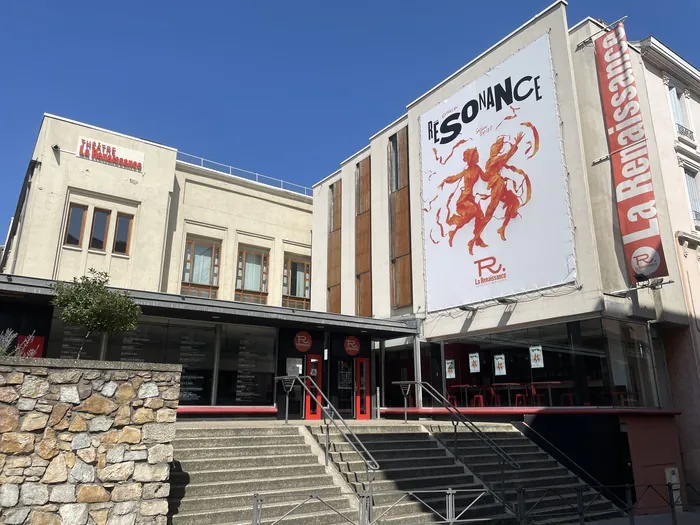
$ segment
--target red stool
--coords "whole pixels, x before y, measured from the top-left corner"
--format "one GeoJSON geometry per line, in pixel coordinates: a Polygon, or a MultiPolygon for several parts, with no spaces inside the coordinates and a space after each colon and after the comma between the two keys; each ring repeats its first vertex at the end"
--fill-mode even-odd
{"type": "Polygon", "coordinates": [[[497,406],[500,407],[502,398],[501,395],[496,393],[495,388],[491,387],[490,388],[490,393],[493,406],[497,406]]]}
{"type": "Polygon", "coordinates": [[[527,404],[527,394],[525,393],[519,393],[515,395],[515,406],[526,406],[527,404]]]}
{"type": "Polygon", "coordinates": [[[449,402],[456,407],[460,406],[459,405],[457,398],[453,395],[452,394],[448,394],[447,398],[448,402],[449,402]]]}
{"type": "Polygon", "coordinates": [[[562,395],[562,405],[573,406],[575,405],[575,395],[573,392],[569,392],[562,395]]]}
{"type": "Polygon", "coordinates": [[[484,398],[482,394],[475,394],[472,399],[471,406],[474,407],[484,407],[484,398]]]}
{"type": "Polygon", "coordinates": [[[544,395],[540,393],[537,393],[536,389],[534,385],[530,385],[530,392],[533,406],[543,406],[544,404],[544,395]]]}

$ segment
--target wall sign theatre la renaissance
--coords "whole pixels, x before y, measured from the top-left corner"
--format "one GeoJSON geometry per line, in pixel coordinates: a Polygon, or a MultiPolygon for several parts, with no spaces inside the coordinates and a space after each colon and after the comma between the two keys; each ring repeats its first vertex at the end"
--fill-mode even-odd
{"type": "Polygon", "coordinates": [[[572,233],[568,202],[566,172],[563,160],[548,35],[544,35],[421,116],[421,158],[428,311],[438,310],[573,281],[576,277],[572,233]]]}

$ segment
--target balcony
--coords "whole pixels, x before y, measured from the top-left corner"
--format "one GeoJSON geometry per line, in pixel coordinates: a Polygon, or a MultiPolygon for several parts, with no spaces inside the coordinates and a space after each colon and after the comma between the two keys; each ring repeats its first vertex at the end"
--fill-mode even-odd
{"type": "Polygon", "coordinates": [[[696,229],[700,229],[700,211],[693,210],[692,212],[696,229]]]}
{"type": "Polygon", "coordinates": [[[692,142],[695,142],[693,131],[689,129],[678,123],[676,123],[677,132],[680,137],[683,137],[687,139],[692,142]]]}
{"type": "Polygon", "coordinates": [[[299,297],[284,295],[282,301],[282,306],[290,308],[308,310],[310,309],[310,299],[303,297],[299,297]]]}
{"type": "Polygon", "coordinates": [[[267,303],[267,292],[255,291],[244,290],[240,289],[236,289],[234,298],[236,302],[237,301],[255,304],[266,305],[267,303]]]}

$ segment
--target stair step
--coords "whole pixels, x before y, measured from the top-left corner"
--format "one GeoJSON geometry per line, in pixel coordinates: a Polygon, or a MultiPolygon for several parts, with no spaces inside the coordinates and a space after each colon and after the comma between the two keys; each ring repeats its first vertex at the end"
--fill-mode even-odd
{"type": "MultiPolygon", "coordinates": [[[[229,494],[215,495],[209,495],[180,498],[175,498],[171,495],[169,500],[171,511],[176,512],[189,512],[219,508],[251,507],[253,502],[253,495],[247,493],[234,495],[229,494]]],[[[331,485],[324,487],[307,487],[288,489],[284,489],[280,491],[261,491],[257,493],[263,498],[264,504],[289,502],[291,497],[297,496],[301,498],[311,494],[321,495],[330,498],[349,497],[357,497],[353,494],[342,495],[340,486],[331,485]]]]}
{"type": "MultiPolygon", "coordinates": [[[[427,490],[441,490],[449,488],[474,488],[474,476],[463,473],[456,475],[424,476],[418,477],[405,478],[394,480],[375,480],[372,484],[372,490],[376,492],[408,491],[427,490]]],[[[369,488],[368,484],[364,482],[350,482],[351,486],[359,493],[369,488]]]]}
{"type": "MultiPolygon", "coordinates": [[[[247,480],[212,482],[195,483],[191,482],[186,485],[172,480],[171,485],[171,498],[178,498],[194,496],[245,494],[253,494],[257,492],[297,488],[301,482],[299,476],[283,477],[259,480],[251,479],[247,480]]],[[[303,485],[308,486],[326,487],[332,485],[332,477],[325,473],[321,475],[307,476],[303,478],[303,485]]]]}
{"type": "MultiPolygon", "coordinates": [[[[398,440],[376,441],[361,441],[369,451],[380,450],[401,450],[407,448],[438,448],[438,444],[427,436],[423,439],[417,440],[398,440]]],[[[335,443],[330,443],[330,451],[352,451],[354,450],[350,444],[346,442],[339,442],[335,443]]],[[[323,442],[320,443],[323,447],[323,442]]]]}
{"type": "Polygon", "coordinates": [[[202,437],[206,438],[213,437],[228,437],[265,436],[300,436],[298,427],[294,425],[288,426],[283,425],[267,427],[216,426],[211,427],[205,426],[192,427],[183,425],[176,425],[176,439],[202,437]]]}
{"type": "MultiPolygon", "coordinates": [[[[228,523],[240,521],[246,521],[250,523],[252,519],[253,498],[251,496],[247,505],[229,508],[219,501],[214,508],[189,511],[182,511],[173,515],[173,525],[206,525],[214,523],[228,523]]],[[[350,516],[358,512],[351,509],[348,499],[344,496],[336,496],[334,497],[321,497],[322,501],[314,500],[307,501],[295,512],[307,514],[311,513],[318,514],[328,510],[327,504],[333,508],[350,516]]],[[[278,518],[291,511],[307,498],[298,498],[282,502],[271,502],[263,501],[262,518],[278,518]]]]}
{"type": "Polygon", "coordinates": [[[249,446],[274,445],[287,445],[304,444],[304,437],[296,433],[296,435],[280,436],[260,436],[212,437],[194,437],[182,438],[176,437],[173,443],[175,449],[184,448],[226,447],[249,446]]]}
{"type": "MultiPolygon", "coordinates": [[[[194,472],[208,470],[214,470],[237,469],[249,467],[260,467],[265,466],[272,467],[317,464],[318,460],[316,456],[307,451],[307,454],[296,454],[265,456],[257,456],[227,457],[223,456],[200,459],[179,459],[179,471],[190,472],[194,472]]],[[[171,472],[177,472],[174,468],[171,472]]]]}
{"type": "MultiPolygon", "coordinates": [[[[455,465],[454,459],[445,455],[424,457],[421,456],[415,457],[407,453],[404,458],[382,459],[380,464],[381,470],[401,468],[410,465],[414,468],[419,468],[445,466],[451,466],[455,465]]],[[[362,460],[346,461],[334,460],[342,472],[360,472],[365,470],[365,464],[362,460]]]]}
{"type": "Polygon", "coordinates": [[[196,442],[188,443],[189,447],[178,448],[174,450],[174,456],[176,460],[197,459],[225,457],[243,457],[267,455],[271,456],[276,455],[285,455],[310,453],[310,448],[305,444],[272,446],[268,445],[239,447],[237,446],[196,448],[196,442]]]}
{"type": "MultiPolygon", "coordinates": [[[[367,434],[392,434],[415,433],[426,433],[420,425],[407,425],[403,424],[391,425],[354,425],[350,424],[349,427],[356,435],[367,434]]],[[[307,427],[314,435],[325,434],[326,428],[324,425],[315,425],[307,427]]],[[[340,435],[340,433],[332,424],[329,428],[331,436],[336,435],[340,435]]],[[[340,425],[341,428],[345,428],[340,425]]]]}
{"type": "Polygon", "coordinates": [[[325,474],[325,467],[317,462],[316,464],[292,466],[282,466],[276,467],[268,466],[250,467],[233,470],[228,469],[224,470],[209,470],[190,472],[175,472],[171,473],[171,482],[176,484],[230,481],[257,480],[263,480],[288,476],[309,476],[325,474]]]}
{"type": "MultiPolygon", "coordinates": [[[[283,520],[283,525],[338,525],[342,524],[347,525],[348,521],[334,511],[328,510],[309,513],[294,513],[283,520]]],[[[226,518],[226,512],[220,513],[206,513],[192,514],[185,516],[176,515],[172,517],[172,525],[197,525],[206,523],[208,525],[250,525],[252,518],[252,503],[251,505],[251,517],[239,521],[233,522],[226,518]]],[[[278,520],[281,516],[271,516],[263,506],[262,517],[260,521],[261,525],[266,525],[271,524],[278,520]]],[[[349,510],[343,513],[350,520],[357,520],[357,510],[349,510]]]]}
{"type": "MultiPolygon", "coordinates": [[[[440,466],[416,467],[411,463],[403,468],[387,469],[383,468],[373,473],[375,481],[394,481],[398,483],[402,480],[408,478],[450,476],[466,475],[463,468],[453,462],[450,466],[440,466]]],[[[366,471],[358,471],[356,472],[344,472],[343,474],[349,482],[364,482],[368,480],[366,471]]]]}
{"type": "MultiPolygon", "coordinates": [[[[387,461],[398,460],[404,460],[411,457],[431,457],[440,458],[447,457],[445,452],[441,447],[424,448],[405,448],[394,450],[386,450],[372,451],[373,457],[382,464],[387,461]]],[[[339,452],[331,450],[330,456],[334,462],[361,461],[360,455],[356,452],[352,450],[351,451],[339,452]]]]}

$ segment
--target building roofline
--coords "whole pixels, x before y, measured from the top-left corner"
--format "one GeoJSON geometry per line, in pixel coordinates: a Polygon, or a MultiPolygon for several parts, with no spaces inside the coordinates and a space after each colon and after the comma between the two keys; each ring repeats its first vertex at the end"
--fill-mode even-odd
{"type": "Polygon", "coordinates": [[[599,21],[589,16],[588,16],[583,19],[574,25],[569,28],[568,31],[570,33],[574,31],[587,22],[590,22],[597,26],[601,29],[604,29],[606,26],[599,21]]]}
{"type": "Polygon", "coordinates": [[[387,125],[370,137],[370,142],[385,132],[392,127],[400,123],[402,120],[407,119],[408,115],[409,114],[405,113],[403,115],[399,117],[389,124],[387,125]]]}
{"type": "Polygon", "coordinates": [[[561,5],[568,5],[567,0],[556,0],[555,2],[544,9],[514,30],[490,47],[449,76],[411,102],[406,107],[409,109],[451,81],[482,58],[500,46],[509,39],[540,18],[561,5]]]}
{"type": "Polygon", "coordinates": [[[177,148],[168,146],[144,139],[125,134],[111,130],[64,117],[48,113],[44,113],[43,118],[49,118],[77,125],[90,129],[114,135],[144,143],[153,146],[177,152],[177,148]]]}
{"type": "MultiPolygon", "coordinates": [[[[139,306],[208,314],[233,316],[244,321],[253,319],[266,320],[283,324],[298,324],[311,325],[325,329],[344,330],[377,335],[396,337],[416,335],[420,332],[416,319],[399,320],[367,318],[290,308],[220,300],[165,293],[134,290],[121,290],[127,292],[139,306]]],[[[45,279],[5,274],[0,274],[0,295],[6,293],[15,296],[22,294],[49,297],[53,294],[52,287],[56,281],[45,279]]]]}
{"type": "Polygon", "coordinates": [[[340,164],[342,166],[355,158],[360,155],[364,153],[370,149],[370,145],[368,144],[361,149],[357,151],[342,161],[340,164]]]}
{"type": "Polygon", "coordinates": [[[664,71],[669,73],[675,78],[693,89],[696,93],[700,93],[700,70],[685,60],[677,53],[653,36],[648,37],[636,43],[640,50],[644,58],[664,71]]]}
{"type": "Polygon", "coordinates": [[[311,188],[315,188],[321,185],[327,181],[340,174],[342,170],[340,168],[328,175],[321,180],[315,183],[311,188]]]}

